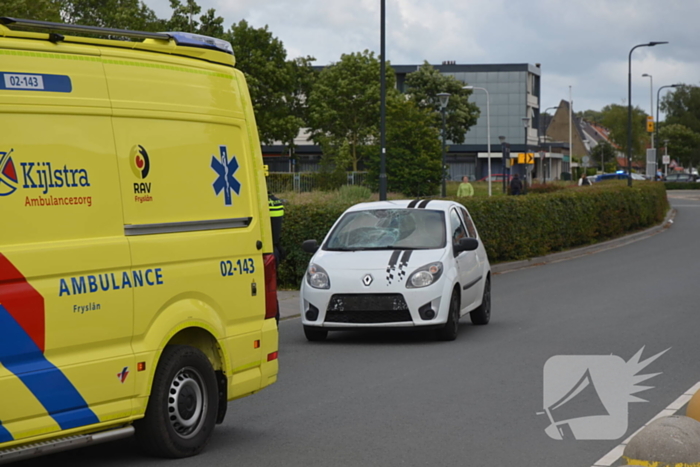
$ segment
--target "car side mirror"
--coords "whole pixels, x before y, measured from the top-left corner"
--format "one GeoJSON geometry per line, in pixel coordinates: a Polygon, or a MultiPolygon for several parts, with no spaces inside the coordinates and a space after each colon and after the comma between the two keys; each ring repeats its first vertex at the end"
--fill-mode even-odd
{"type": "Polygon", "coordinates": [[[471,251],[476,250],[479,245],[479,241],[475,238],[461,238],[458,244],[455,248],[456,252],[471,251]]]}
{"type": "Polygon", "coordinates": [[[309,239],[311,240],[307,240],[302,243],[302,248],[305,252],[314,254],[318,249],[319,247],[317,240],[313,239],[309,239]]]}

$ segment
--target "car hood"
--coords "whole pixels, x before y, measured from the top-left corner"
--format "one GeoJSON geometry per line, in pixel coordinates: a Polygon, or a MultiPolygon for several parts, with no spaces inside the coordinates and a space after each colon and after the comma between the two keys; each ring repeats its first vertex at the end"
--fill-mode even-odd
{"type": "Polygon", "coordinates": [[[447,248],[442,249],[420,250],[383,250],[361,251],[319,251],[311,261],[327,270],[330,274],[331,270],[348,270],[369,272],[374,271],[388,271],[392,269],[413,270],[429,263],[442,260],[447,248]]]}

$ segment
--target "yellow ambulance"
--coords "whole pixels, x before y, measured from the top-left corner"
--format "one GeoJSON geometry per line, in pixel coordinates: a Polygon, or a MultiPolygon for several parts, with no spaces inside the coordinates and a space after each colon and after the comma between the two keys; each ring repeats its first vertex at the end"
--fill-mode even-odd
{"type": "Polygon", "coordinates": [[[262,158],[250,97],[243,74],[237,69],[230,43],[194,34],[140,32],[0,18],[0,295],[0,463],[33,455],[134,435],[147,452],[164,457],[184,457],[199,453],[225,415],[227,401],[252,394],[277,381],[276,277],[262,158]]]}

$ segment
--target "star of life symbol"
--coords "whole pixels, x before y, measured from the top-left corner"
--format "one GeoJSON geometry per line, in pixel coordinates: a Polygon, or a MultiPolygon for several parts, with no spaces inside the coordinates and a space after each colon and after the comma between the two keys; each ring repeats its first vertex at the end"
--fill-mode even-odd
{"type": "Polygon", "coordinates": [[[363,277],[362,281],[365,286],[370,286],[373,281],[373,277],[370,275],[372,274],[367,274],[363,277]]]}
{"type": "Polygon", "coordinates": [[[670,349],[667,349],[640,362],[644,346],[626,363],[621,357],[613,355],[602,355],[572,356],[564,355],[554,356],[548,359],[544,367],[543,411],[537,415],[546,414],[551,424],[545,428],[545,433],[551,438],[557,440],[569,439],[584,440],[616,440],[625,435],[628,428],[628,403],[633,402],[648,402],[633,395],[654,387],[648,386],[638,386],[638,384],[662,373],[638,375],[639,372],[670,349]]]}
{"type": "Polygon", "coordinates": [[[239,167],[235,154],[230,161],[228,160],[227,147],[224,145],[219,146],[220,152],[220,160],[217,159],[216,156],[212,155],[211,168],[219,175],[213,184],[214,191],[217,196],[223,191],[224,193],[224,201],[226,206],[232,206],[232,198],[231,191],[235,191],[236,195],[240,195],[241,183],[233,176],[239,167]]]}

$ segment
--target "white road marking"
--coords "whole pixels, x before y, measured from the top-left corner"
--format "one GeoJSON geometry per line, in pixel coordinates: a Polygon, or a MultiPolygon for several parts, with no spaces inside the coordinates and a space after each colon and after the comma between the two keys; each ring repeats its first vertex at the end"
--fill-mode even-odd
{"type": "Polygon", "coordinates": [[[684,406],[685,406],[695,393],[700,390],[700,381],[693,386],[663,410],[651,419],[643,426],[604,456],[595,463],[594,463],[592,467],[608,467],[610,466],[622,457],[626,445],[630,442],[633,437],[652,422],[660,418],[673,415],[684,406]]]}

